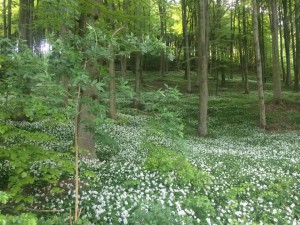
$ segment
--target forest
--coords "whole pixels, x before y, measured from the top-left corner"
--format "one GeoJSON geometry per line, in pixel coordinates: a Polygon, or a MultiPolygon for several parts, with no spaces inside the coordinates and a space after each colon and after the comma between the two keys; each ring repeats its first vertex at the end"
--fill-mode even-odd
{"type": "Polygon", "coordinates": [[[0,225],[57,225],[72,224],[96,225],[100,224],[191,225],[197,224],[220,225],[300,224],[300,0],[0,0],[0,225]]]}

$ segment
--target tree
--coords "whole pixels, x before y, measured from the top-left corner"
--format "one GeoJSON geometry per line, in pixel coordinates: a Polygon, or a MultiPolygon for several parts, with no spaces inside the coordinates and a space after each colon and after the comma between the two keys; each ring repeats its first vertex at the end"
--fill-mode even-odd
{"type": "Polygon", "coordinates": [[[191,72],[190,57],[189,42],[189,38],[187,26],[188,26],[187,21],[187,7],[186,0],[181,0],[182,10],[182,25],[184,40],[184,47],[185,65],[185,76],[187,80],[188,85],[187,86],[187,91],[190,92],[192,91],[191,84],[191,72]]]}
{"type": "Polygon", "coordinates": [[[244,48],[243,55],[243,63],[244,81],[244,92],[245,94],[249,94],[249,90],[248,73],[248,43],[247,36],[248,38],[247,31],[247,20],[246,7],[246,3],[244,0],[243,7],[243,50],[244,48]]]}
{"type": "Polygon", "coordinates": [[[300,11],[299,6],[300,8],[300,2],[299,0],[295,0],[295,16],[296,34],[296,68],[294,80],[294,89],[295,91],[299,91],[299,87],[300,67],[300,11]]]}
{"type": "Polygon", "coordinates": [[[262,72],[262,66],[261,59],[259,42],[258,25],[257,5],[256,0],[252,0],[253,8],[253,20],[252,18],[253,24],[253,32],[255,49],[256,61],[257,78],[258,92],[259,107],[260,115],[260,125],[264,130],[266,127],[266,116],[265,112],[264,95],[263,87],[262,72]]]}
{"type": "Polygon", "coordinates": [[[199,88],[200,88],[199,99],[199,109],[198,132],[198,136],[206,136],[208,132],[207,131],[207,122],[208,100],[208,77],[207,79],[208,71],[208,49],[209,37],[208,33],[209,31],[208,4],[207,0],[198,1],[197,8],[198,22],[197,31],[198,47],[197,45],[198,59],[198,74],[200,83],[199,88]]]}
{"type": "MultiPolygon", "coordinates": [[[[160,21],[160,37],[163,42],[166,42],[166,31],[167,27],[166,8],[166,4],[167,4],[165,0],[158,0],[158,4],[160,21]]],[[[166,51],[162,50],[160,56],[160,75],[163,77],[165,75],[166,71],[166,57],[165,52],[166,51]]]]}
{"type": "Polygon", "coordinates": [[[286,75],[285,84],[288,86],[290,84],[291,78],[291,65],[290,50],[291,52],[290,45],[290,26],[290,22],[288,14],[288,4],[287,0],[282,0],[283,10],[283,20],[284,38],[285,49],[286,61],[286,75]]]}
{"type": "Polygon", "coordinates": [[[273,86],[273,99],[276,104],[280,104],[282,96],[281,91],[281,84],[279,60],[278,39],[278,15],[277,0],[269,0],[270,8],[270,21],[272,36],[272,66],[273,86]]]}
{"type": "Polygon", "coordinates": [[[19,9],[19,35],[22,40],[25,40],[29,48],[32,48],[33,46],[33,20],[34,4],[34,0],[20,0],[19,9]]]}

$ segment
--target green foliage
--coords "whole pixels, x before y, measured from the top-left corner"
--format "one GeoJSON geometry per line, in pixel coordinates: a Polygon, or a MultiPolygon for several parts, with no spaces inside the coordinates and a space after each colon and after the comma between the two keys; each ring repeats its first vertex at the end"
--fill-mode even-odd
{"type": "MultiPolygon", "coordinates": [[[[184,155],[180,153],[165,147],[159,146],[152,144],[147,144],[148,151],[148,155],[147,159],[145,163],[145,169],[152,171],[157,171],[164,174],[167,178],[169,173],[174,172],[179,184],[184,185],[191,184],[197,188],[204,188],[208,183],[210,179],[206,173],[195,167],[188,161],[184,155]]],[[[171,183],[174,181],[170,180],[169,182],[171,183]]]]}
{"type": "MultiPolygon", "coordinates": [[[[69,214],[61,214],[63,215],[56,216],[52,216],[49,218],[39,218],[37,222],[38,225],[65,225],[69,223],[69,214]]],[[[86,225],[91,224],[87,219],[83,219],[79,218],[76,224],[77,225],[86,225]]]]}
{"type": "Polygon", "coordinates": [[[207,196],[194,196],[190,198],[184,200],[184,205],[186,208],[190,208],[194,211],[196,216],[201,219],[204,220],[209,217],[215,217],[216,214],[215,209],[212,202],[211,201],[207,196]]]}
{"type": "Polygon", "coordinates": [[[48,183],[56,183],[60,178],[68,173],[71,174],[73,169],[72,163],[69,159],[68,155],[61,153],[55,153],[55,155],[53,151],[46,151],[37,146],[27,145],[21,146],[14,146],[9,148],[5,151],[1,151],[0,157],[8,160],[11,168],[8,172],[9,174],[8,184],[7,185],[9,189],[9,193],[12,199],[16,203],[20,203],[20,207],[25,202],[29,203],[33,203],[33,196],[31,195],[33,187],[36,187],[40,185],[44,185],[48,183]]]}
{"type": "Polygon", "coordinates": [[[177,214],[173,209],[167,206],[164,206],[158,203],[152,202],[148,202],[144,203],[144,201],[133,213],[132,217],[129,220],[129,224],[137,225],[141,224],[150,225],[162,225],[160,224],[169,225],[175,225],[184,224],[189,225],[194,224],[191,218],[187,217],[182,217],[177,214]]]}
{"type": "Polygon", "coordinates": [[[6,193],[2,191],[0,191],[0,203],[5,204],[6,204],[8,199],[9,199],[8,195],[6,193]]]}
{"type": "MultiPolygon", "coordinates": [[[[25,225],[37,225],[37,220],[35,216],[36,215],[24,213],[19,215],[2,215],[0,210],[0,225],[18,225],[16,224],[25,225]]],[[[0,205],[1,207],[1,202],[4,206],[6,204],[9,198],[9,196],[4,192],[0,191],[0,205]]]]}
{"type": "Polygon", "coordinates": [[[146,111],[154,112],[158,112],[157,120],[150,121],[153,130],[162,131],[173,138],[178,137],[183,138],[183,133],[184,125],[181,118],[176,110],[171,107],[179,103],[179,99],[181,95],[177,88],[172,88],[165,84],[165,90],[160,90],[157,92],[155,92],[148,96],[146,95],[143,96],[142,101],[145,106],[146,111]]]}
{"type": "Polygon", "coordinates": [[[17,216],[5,215],[0,214],[0,225],[38,225],[37,220],[35,215],[29,214],[22,214],[17,216]]]}

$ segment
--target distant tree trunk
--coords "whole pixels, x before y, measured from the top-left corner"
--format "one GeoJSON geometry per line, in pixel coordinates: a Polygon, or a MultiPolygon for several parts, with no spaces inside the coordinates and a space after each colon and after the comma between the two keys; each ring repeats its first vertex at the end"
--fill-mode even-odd
{"type": "MultiPolygon", "coordinates": [[[[294,78],[295,78],[297,73],[296,58],[296,51],[295,34],[294,22],[294,18],[293,18],[295,14],[294,13],[292,7],[292,2],[293,1],[289,0],[289,19],[290,19],[291,39],[292,50],[293,62],[294,74],[294,78]]],[[[294,85],[295,87],[295,82],[294,85]]]]}
{"type": "Polygon", "coordinates": [[[3,0],[3,4],[2,8],[3,6],[3,12],[2,10],[3,16],[3,25],[4,37],[7,37],[8,36],[7,31],[7,11],[6,0],[3,0]]]}
{"type": "Polygon", "coordinates": [[[253,32],[255,49],[256,61],[257,76],[258,94],[259,105],[260,115],[260,125],[264,130],[266,127],[266,115],[265,111],[264,94],[263,86],[262,73],[262,68],[260,50],[259,41],[258,26],[258,22],[257,5],[256,0],[252,0],[253,6],[253,32]]]}
{"type": "MultiPolygon", "coordinates": [[[[165,34],[166,28],[166,13],[165,4],[164,0],[159,0],[158,4],[160,20],[160,25],[161,39],[164,43],[166,41],[165,38],[166,32],[165,34]]],[[[165,75],[166,71],[166,66],[165,59],[166,57],[165,52],[163,49],[160,54],[160,76],[162,77],[165,75]]]]}
{"type": "Polygon", "coordinates": [[[142,56],[140,52],[137,52],[135,55],[136,59],[135,60],[135,93],[134,104],[134,108],[138,109],[140,108],[140,104],[141,88],[141,68],[142,70],[141,61],[142,61],[141,58],[142,56]]]}
{"type": "Polygon", "coordinates": [[[122,56],[121,59],[121,75],[123,79],[125,79],[127,71],[127,57],[126,56],[122,56]]]}
{"type": "Polygon", "coordinates": [[[235,29],[235,10],[231,9],[230,10],[230,30],[231,34],[230,39],[230,59],[232,66],[231,64],[230,71],[230,79],[233,79],[233,71],[234,67],[233,69],[234,59],[234,45],[235,29]],[[234,14],[233,12],[234,10],[234,14]]]}
{"type": "MultiPolygon", "coordinates": [[[[280,44],[280,57],[281,67],[282,75],[282,79],[285,83],[286,78],[285,65],[284,61],[284,57],[283,52],[284,54],[283,41],[283,27],[281,23],[279,26],[279,34],[280,40],[279,38],[280,44]]],[[[279,17],[280,21],[283,21],[283,18],[282,11],[283,10],[279,9],[279,17]]]]}
{"type": "Polygon", "coordinates": [[[282,0],[283,10],[283,19],[284,37],[285,50],[286,60],[286,75],[285,84],[288,86],[290,84],[291,78],[291,68],[290,47],[290,25],[288,13],[287,0],[282,0]]]}
{"type": "Polygon", "coordinates": [[[266,60],[265,47],[265,35],[264,28],[265,30],[264,24],[265,26],[264,19],[264,11],[260,13],[260,16],[258,16],[259,35],[259,41],[260,51],[262,67],[262,72],[263,82],[266,83],[266,77],[265,73],[266,69],[265,70],[266,65],[265,65],[266,60]]]}
{"type": "Polygon", "coordinates": [[[207,79],[208,71],[208,34],[209,30],[208,13],[208,0],[202,0],[204,1],[199,1],[197,5],[198,23],[197,33],[198,39],[198,75],[200,80],[199,109],[198,133],[199,136],[206,136],[208,132],[207,131],[207,122],[208,100],[208,83],[207,79]]]}
{"type": "MultiPolygon", "coordinates": [[[[244,60],[243,54],[242,41],[242,35],[243,37],[242,33],[241,22],[242,21],[241,16],[240,7],[238,7],[238,38],[239,54],[240,64],[240,68],[243,69],[243,64],[244,64],[243,60],[244,60]]],[[[242,81],[244,81],[244,73],[242,73],[242,81]]]]}
{"type": "Polygon", "coordinates": [[[187,26],[187,13],[186,0],[182,0],[181,2],[182,6],[182,24],[184,40],[184,44],[185,68],[185,76],[187,80],[187,91],[190,93],[192,90],[191,83],[190,64],[190,57],[189,42],[187,26]]]}
{"type": "Polygon", "coordinates": [[[7,35],[10,39],[11,38],[12,32],[12,0],[8,0],[7,11],[7,35]]]}
{"type": "Polygon", "coordinates": [[[270,8],[270,20],[272,36],[272,66],[273,86],[273,99],[275,103],[275,104],[279,104],[281,101],[282,96],[281,91],[281,85],[280,70],[279,61],[278,40],[278,16],[277,11],[278,13],[277,4],[277,0],[269,0],[270,8]]]}
{"type": "Polygon", "coordinates": [[[111,51],[110,53],[112,57],[109,62],[109,72],[110,76],[109,91],[110,95],[109,102],[109,117],[112,119],[116,120],[117,118],[116,100],[116,91],[115,74],[115,66],[114,53],[112,47],[110,46],[111,51]]]}
{"type": "Polygon", "coordinates": [[[296,34],[296,68],[297,68],[294,79],[294,90],[298,92],[299,90],[299,85],[300,61],[300,0],[295,0],[295,16],[296,34]]]}
{"type": "Polygon", "coordinates": [[[244,1],[243,10],[243,44],[244,52],[243,63],[244,81],[244,92],[245,94],[249,94],[249,90],[248,73],[248,49],[247,32],[247,24],[246,26],[247,19],[246,8],[245,3],[244,1]]]}

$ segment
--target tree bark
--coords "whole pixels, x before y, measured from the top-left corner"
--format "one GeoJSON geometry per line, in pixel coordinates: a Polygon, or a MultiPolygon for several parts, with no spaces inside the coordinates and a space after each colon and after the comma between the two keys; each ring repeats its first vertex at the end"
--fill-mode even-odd
{"type": "Polygon", "coordinates": [[[266,127],[266,116],[265,112],[264,93],[263,87],[262,72],[262,68],[260,50],[259,42],[258,25],[258,21],[257,16],[258,18],[257,9],[257,5],[256,0],[252,0],[253,8],[253,20],[252,18],[253,24],[253,32],[255,49],[256,61],[257,78],[258,92],[259,107],[260,115],[260,125],[264,130],[266,127]]]}
{"type": "Polygon", "coordinates": [[[189,92],[189,94],[192,90],[191,84],[190,61],[190,57],[189,42],[187,26],[187,11],[186,0],[182,0],[181,2],[182,6],[182,24],[184,40],[184,50],[185,60],[185,76],[187,80],[187,92],[189,92]]]}
{"type": "Polygon", "coordinates": [[[278,40],[278,16],[277,11],[278,13],[277,4],[277,0],[269,0],[270,8],[270,20],[272,36],[272,67],[273,87],[273,100],[275,104],[279,104],[281,101],[282,96],[281,91],[281,85],[280,70],[279,61],[278,40]]]}
{"type": "Polygon", "coordinates": [[[3,16],[3,33],[4,37],[7,37],[8,36],[7,31],[7,15],[6,17],[7,13],[7,9],[6,0],[3,0],[3,4],[2,8],[3,6],[3,12],[2,10],[3,16]]]}
{"type": "Polygon", "coordinates": [[[140,52],[137,52],[135,56],[136,57],[135,62],[135,93],[134,104],[134,108],[138,109],[140,108],[140,104],[141,88],[141,58],[142,56],[140,52]]]}
{"type": "MultiPolygon", "coordinates": [[[[166,32],[165,34],[166,28],[166,16],[165,1],[163,0],[159,0],[158,3],[159,12],[160,22],[161,41],[165,42],[166,41],[165,38],[166,32]]],[[[165,52],[163,49],[160,54],[160,75],[161,77],[165,76],[166,70],[166,66],[165,59],[166,57],[165,52]]]]}
{"type": "Polygon", "coordinates": [[[206,136],[208,132],[207,129],[207,121],[208,99],[208,83],[207,79],[208,61],[208,34],[209,30],[208,28],[209,24],[208,19],[208,0],[198,1],[197,7],[198,19],[198,27],[197,31],[198,41],[198,75],[200,79],[199,108],[198,133],[199,136],[206,136]]]}
{"type": "Polygon", "coordinates": [[[300,0],[295,0],[295,16],[296,34],[296,67],[297,69],[295,73],[294,82],[294,90],[298,92],[299,90],[299,76],[300,70],[300,8],[299,10],[300,4],[300,0]]]}
{"type": "Polygon", "coordinates": [[[290,25],[288,13],[287,0],[282,0],[283,8],[283,19],[284,37],[285,50],[286,60],[286,75],[285,84],[288,86],[290,84],[291,80],[291,64],[290,45],[290,37],[291,39],[290,30],[290,25]]]}
{"type": "Polygon", "coordinates": [[[26,43],[29,48],[32,48],[33,46],[33,39],[32,30],[33,16],[34,4],[34,0],[20,0],[19,11],[19,35],[22,40],[26,40],[26,43]]]}
{"type": "Polygon", "coordinates": [[[244,81],[244,92],[245,94],[249,94],[249,90],[248,73],[248,49],[247,32],[247,26],[246,22],[247,22],[246,8],[245,4],[246,4],[244,1],[243,10],[243,44],[244,52],[243,63],[244,81]]]}
{"type": "Polygon", "coordinates": [[[8,0],[7,9],[7,35],[10,39],[12,35],[12,0],[8,0]]]}
{"type": "Polygon", "coordinates": [[[109,90],[110,94],[109,103],[109,117],[112,119],[116,120],[117,118],[116,100],[116,91],[115,74],[115,66],[114,55],[113,51],[111,46],[111,54],[112,58],[109,62],[109,69],[110,79],[109,90]]]}
{"type": "MultiPolygon", "coordinates": [[[[280,40],[279,38],[280,46],[280,57],[281,67],[282,75],[282,79],[285,83],[286,78],[286,74],[285,67],[284,58],[283,51],[284,53],[283,44],[283,27],[281,23],[279,26],[279,32],[280,40]]],[[[284,21],[283,20],[282,10],[279,10],[279,17],[280,21],[284,21]]]]}

